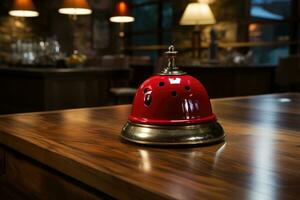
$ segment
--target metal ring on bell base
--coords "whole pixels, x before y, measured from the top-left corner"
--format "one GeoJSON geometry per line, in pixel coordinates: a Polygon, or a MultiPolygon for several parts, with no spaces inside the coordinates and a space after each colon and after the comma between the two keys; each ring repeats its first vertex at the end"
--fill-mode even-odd
{"type": "Polygon", "coordinates": [[[132,142],[140,144],[149,145],[160,145],[164,146],[177,145],[188,145],[205,144],[217,142],[223,140],[225,136],[224,131],[222,127],[217,121],[205,123],[190,125],[182,125],[166,126],[150,125],[133,123],[129,121],[123,126],[121,137],[126,140],[132,142]]]}

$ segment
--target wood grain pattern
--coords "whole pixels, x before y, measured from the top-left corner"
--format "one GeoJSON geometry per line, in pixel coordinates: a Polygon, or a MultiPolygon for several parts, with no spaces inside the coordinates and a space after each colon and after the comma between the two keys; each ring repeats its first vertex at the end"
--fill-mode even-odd
{"type": "Polygon", "coordinates": [[[8,148],[4,148],[6,154],[5,158],[5,162],[6,170],[4,175],[0,179],[0,185],[2,186],[0,189],[4,190],[4,194],[0,193],[0,197],[7,197],[1,199],[50,199],[66,199],[79,200],[83,199],[88,200],[107,200],[112,199],[104,194],[98,192],[100,191],[93,190],[83,184],[53,170],[48,168],[41,164],[23,155],[14,151],[9,150],[8,148]],[[13,196],[11,197],[12,192],[13,196]]]}
{"type": "Polygon", "coordinates": [[[4,149],[0,146],[0,176],[4,174],[5,172],[5,153],[4,149]]]}
{"type": "Polygon", "coordinates": [[[13,149],[87,185],[119,199],[297,199],[300,195],[300,101],[300,94],[276,94],[271,95],[224,99],[212,101],[213,109],[224,128],[227,135],[225,143],[208,146],[184,148],[158,148],[138,146],[121,141],[119,136],[121,128],[126,121],[131,108],[129,105],[121,106],[39,113],[10,115],[0,117],[0,142],[13,149]]]}

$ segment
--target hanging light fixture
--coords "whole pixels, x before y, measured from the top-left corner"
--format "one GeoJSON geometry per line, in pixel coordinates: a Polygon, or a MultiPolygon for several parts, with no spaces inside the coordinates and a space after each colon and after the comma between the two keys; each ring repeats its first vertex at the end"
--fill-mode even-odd
{"type": "Polygon", "coordinates": [[[110,21],[116,23],[127,23],[134,22],[135,20],[135,18],[131,15],[130,10],[128,5],[125,0],[121,0],[117,2],[115,7],[114,12],[112,17],[110,17],[110,21]]]}
{"type": "Polygon", "coordinates": [[[9,11],[9,15],[17,17],[35,17],[39,16],[39,13],[37,12],[33,3],[32,0],[15,0],[13,4],[12,10],[9,11]]]}
{"type": "Polygon", "coordinates": [[[124,24],[127,23],[134,22],[135,20],[135,19],[131,14],[129,7],[129,6],[125,0],[118,0],[116,4],[113,13],[112,17],[110,17],[110,21],[114,23],[119,23],[120,25],[120,30],[118,36],[119,34],[120,42],[120,47],[121,53],[124,53],[125,47],[125,37],[124,24]]]}
{"type": "Polygon", "coordinates": [[[58,11],[59,13],[64,14],[77,16],[75,15],[89,15],[93,12],[92,11],[89,5],[86,0],[64,0],[63,5],[58,11]]]}

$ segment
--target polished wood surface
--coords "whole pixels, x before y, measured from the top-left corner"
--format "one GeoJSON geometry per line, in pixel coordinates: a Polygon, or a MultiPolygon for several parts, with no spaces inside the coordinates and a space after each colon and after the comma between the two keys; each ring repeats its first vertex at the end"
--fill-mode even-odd
{"type": "Polygon", "coordinates": [[[5,150],[4,152],[3,148],[0,147],[0,176],[4,174],[5,172],[5,150]]]}
{"type": "Polygon", "coordinates": [[[15,151],[13,151],[3,147],[5,150],[5,174],[0,177],[0,199],[14,200],[35,199],[60,199],[83,200],[81,199],[90,200],[112,199],[110,197],[100,192],[90,188],[75,180],[45,166],[15,151]]]}
{"type": "Polygon", "coordinates": [[[0,117],[0,143],[37,161],[90,187],[119,199],[298,199],[300,195],[300,94],[276,94],[270,95],[212,100],[213,109],[224,129],[227,135],[225,142],[209,146],[198,146],[186,148],[160,148],[137,146],[120,140],[120,131],[132,107],[126,105],[122,106],[71,110],[27,114],[9,115],[0,117]]]}

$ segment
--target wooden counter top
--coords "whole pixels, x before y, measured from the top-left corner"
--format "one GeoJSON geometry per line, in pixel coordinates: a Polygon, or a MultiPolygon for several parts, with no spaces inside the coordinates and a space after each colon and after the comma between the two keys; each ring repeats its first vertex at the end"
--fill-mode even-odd
{"type": "Polygon", "coordinates": [[[224,128],[227,135],[225,142],[210,146],[183,148],[159,148],[147,147],[121,142],[119,135],[130,111],[130,106],[121,106],[36,113],[0,116],[0,143],[6,147],[14,150],[82,183],[87,186],[119,199],[265,199],[298,199],[300,194],[300,94],[276,94],[270,95],[212,100],[214,111],[224,128]]]}

